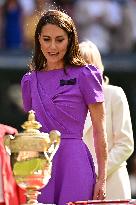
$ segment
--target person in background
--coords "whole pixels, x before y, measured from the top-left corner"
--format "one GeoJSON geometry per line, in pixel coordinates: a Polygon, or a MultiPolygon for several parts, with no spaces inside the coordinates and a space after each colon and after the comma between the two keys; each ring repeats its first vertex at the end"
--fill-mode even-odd
{"type": "Polygon", "coordinates": [[[23,28],[23,17],[22,8],[20,4],[19,0],[6,0],[2,6],[2,13],[1,15],[3,24],[2,29],[2,35],[1,33],[3,40],[3,47],[7,49],[19,49],[23,48],[23,43],[24,39],[23,32],[22,26],[23,28]]]}
{"type": "MultiPolygon", "coordinates": [[[[106,126],[108,142],[108,157],[107,180],[107,186],[106,188],[107,192],[106,199],[114,200],[115,199],[131,199],[131,195],[130,182],[126,166],[126,161],[132,153],[134,149],[133,133],[132,128],[129,107],[126,96],[122,88],[108,84],[108,78],[103,75],[104,81],[103,85],[104,87],[104,91],[106,111],[106,126]]],[[[87,63],[96,66],[100,69],[103,74],[104,68],[99,50],[98,49],[95,44],[90,41],[85,41],[80,43],[80,48],[81,54],[87,63]]],[[[97,162],[95,156],[94,148],[93,147],[92,126],[89,125],[91,120],[89,116],[88,116],[85,123],[84,130],[84,140],[93,155],[96,166],[97,168],[97,162]]]]}
{"type": "Polygon", "coordinates": [[[5,134],[13,134],[11,135],[17,134],[17,130],[14,128],[10,126],[2,124],[0,124],[0,205],[20,205],[21,202],[25,202],[25,197],[23,196],[23,192],[17,185],[12,175],[12,172],[10,164],[10,159],[5,149],[4,144],[3,138],[5,134]]]}
{"type": "Polygon", "coordinates": [[[78,37],[74,23],[71,17],[59,10],[48,10],[47,12],[43,13],[36,27],[35,34],[35,41],[34,54],[30,68],[30,72],[24,75],[21,82],[23,103],[25,111],[34,110],[36,114],[36,118],[42,125],[41,131],[48,133],[52,130],[58,130],[61,134],[61,142],[58,150],[53,160],[52,174],[49,183],[41,191],[41,195],[39,195],[38,200],[41,203],[48,203],[60,205],[63,205],[71,201],[98,199],[102,200],[105,198],[106,188],[105,190],[107,159],[107,145],[105,123],[104,97],[103,93],[101,72],[92,65],[88,66],[82,58],[79,49],[78,37]],[[98,164],[98,177],[96,182],[96,176],[94,171],[94,167],[91,155],[82,139],[83,128],[88,110],[89,109],[93,124],[98,164]]]}
{"type": "MultiPolygon", "coordinates": [[[[106,0],[79,0],[75,3],[74,8],[74,17],[77,23],[77,27],[79,28],[80,32],[80,41],[82,41],[85,39],[89,39],[93,41],[98,48],[102,54],[107,54],[113,51],[112,45],[116,35],[116,42],[118,39],[118,32],[120,31],[120,27],[122,24],[123,19],[122,12],[122,7],[116,1],[106,0]]],[[[116,44],[115,40],[113,44],[116,44]]]]}

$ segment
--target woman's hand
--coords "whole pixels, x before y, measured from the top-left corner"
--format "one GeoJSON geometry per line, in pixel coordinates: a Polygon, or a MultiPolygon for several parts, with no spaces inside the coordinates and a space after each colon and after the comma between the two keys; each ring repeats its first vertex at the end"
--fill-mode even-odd
{"type": "Polygon", "coordinates": [[[16,129],[10,126],[2,124],[0,124],[0,137],[2,137],[6,134],[13,134],[11,135],[16,134],[18,133],[16,129]]]}
{"type": "Polygon", "coordinates": [[[106,180],[102,179],[97,179],[94,190],[94,193],[93,200],[104,200],[106,196],[106,180]]]}

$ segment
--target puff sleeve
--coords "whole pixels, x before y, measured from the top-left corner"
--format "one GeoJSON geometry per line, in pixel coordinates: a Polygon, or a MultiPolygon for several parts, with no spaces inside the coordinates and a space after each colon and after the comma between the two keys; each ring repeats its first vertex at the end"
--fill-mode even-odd
{"type": "Polygon", "coordinates": [[[23,77],[21,81],[22,98],[23,102],[24,111],[27,112],[31,110],[32,108],[32,103],[31,94],[31,90],[30,79],[31,73],[26,73],[23,77]]]}
{"type": "Polygon", "coordinates": [[[87,105],[96,103],[97,102],[103,102],[104,100],[104,95],[102,83],[102,74],[100,70],[94,66],[90,65],[84,67],[83,68],[79,76],[79,84],[80,90],[87,105]]]}

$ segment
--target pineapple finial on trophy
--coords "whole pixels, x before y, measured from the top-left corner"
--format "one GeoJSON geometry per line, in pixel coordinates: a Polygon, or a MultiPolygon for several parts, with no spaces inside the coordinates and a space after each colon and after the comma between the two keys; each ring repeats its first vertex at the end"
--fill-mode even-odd
{"type": "Polygon", "coordinates": [[[37,121],[36,122],[35,116],[35,112],[32,110],[31,109],[28,113],[28,121],[26,121],[20,126],[24,129],[25,129],[26,132],[39,132],[38,129],[39,129],[43,126],[37,121]]]}

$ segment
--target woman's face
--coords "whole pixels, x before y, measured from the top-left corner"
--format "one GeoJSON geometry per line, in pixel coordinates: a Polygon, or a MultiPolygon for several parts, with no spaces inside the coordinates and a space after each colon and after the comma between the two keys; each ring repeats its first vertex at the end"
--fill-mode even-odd
{"type": "Polygon", "coordinates": [[[62,29],[55,25],[51,24],[46,24],[42,29],[40,37],[39,35],[39,40],[41,47],[41,49],[44,55],[47,60],[47,69],[49,70],[63,68],[64,66],[64,55],[66,54],[68,45],[68,36],[66,32],[62,29]]]}

